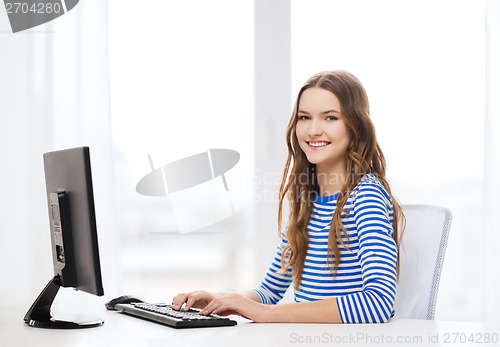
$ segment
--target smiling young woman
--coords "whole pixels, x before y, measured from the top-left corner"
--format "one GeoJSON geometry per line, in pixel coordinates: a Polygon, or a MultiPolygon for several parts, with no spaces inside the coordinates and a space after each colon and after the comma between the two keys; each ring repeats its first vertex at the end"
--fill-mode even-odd
{"type": "Polygon", "coordinates": [[[295,128],[296,136],[300,147],[310,163],[315,165],[317,179],[321,179],[319,186],[321,190],[319,195],[332,195],[340,190],[346,178],[346,155],[350,141],[350,135],[349,130],[342,117],[340,103],[337,97],[332,93],[327,90],[320,88],[315,87],[305,90],[301,95],[299,107],[297,114],[298,119],[295,128]]]}
{"type": "Polygon", "coordinates": [[[349,72],[337,70],[319,73],[309,79],[299,91],[292,116],[287,129],[288,156],[280,189],[278,224],[281,239],[276,254],[266,275],[259,287],[247,292],[230,294],[199,291],[180,294],[173,299],[173,305],[176,309],[195,307],[203,308],[202,313],[238,314],[257,322],[373,323],[388,321],[393,314],[398,272],[399,239],[402,231],[397,228],[404,219],[400,205],[393,195],[385,176],[385,160],[376,138],[374,127],[369,115],[369,104],[365,90],[360,81],[349,72]],[[276,305],[292,283],[294,287],[295,303],[276,305]],[[285,228],[282,228],[283,205],[287,201],[291,209],[285,228]]]}

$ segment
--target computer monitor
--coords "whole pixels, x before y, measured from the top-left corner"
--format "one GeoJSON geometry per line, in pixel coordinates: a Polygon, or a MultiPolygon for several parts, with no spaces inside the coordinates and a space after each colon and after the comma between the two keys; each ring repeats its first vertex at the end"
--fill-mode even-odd
{"type": "Polygon", "coordinates": [[[85,318],[79,315],[68,320],[60,320],[51,316],[51,307],[60,287],[69,287],[99,296],[104,295],[101,274],[91,171],[90,158],[90,152],[87,146],[45,153],[43,157],[44,163],[47,201],[50,229],[54,276],[40,294],[24,317],[24,321],[30,326],[34,327],[64,329],[97,327],[103,324],[103,319],[85,318]]]}

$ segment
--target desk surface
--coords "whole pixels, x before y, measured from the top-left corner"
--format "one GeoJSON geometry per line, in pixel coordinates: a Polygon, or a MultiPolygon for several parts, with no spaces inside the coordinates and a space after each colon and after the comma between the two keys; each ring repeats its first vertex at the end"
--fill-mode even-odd
{"type": "MultiPolygon", "coordinates": [[[[488,334],[490,341],[494,334],[498,337],[500,330],[481,323],[413,320],[393,320],[386,324],[359,325],[311,324],[256,324],[237,317],[238,325],[234,327],[191,329],[178,330],[110,311],[104,313],[104,325],[96,328],[76,330],[52,330],[28,327],[23,321],[26,309],[15,307],[0,307],[0,346],[5,347],[25,347],[29,346],[48,347],[140,346],[146,347],[201,346],[275,347],[288,346],[334,346],[338,345],[369,346],[403,345],[408,346],[464,346],[468,345],[481,346],[489,345],[486,340],[488,334]],[[476,341],[470,340],[471,335],[476,341]]],[[[489,344],[500,346],[500,341],[495,344],[491,340],[489,344]]]]}

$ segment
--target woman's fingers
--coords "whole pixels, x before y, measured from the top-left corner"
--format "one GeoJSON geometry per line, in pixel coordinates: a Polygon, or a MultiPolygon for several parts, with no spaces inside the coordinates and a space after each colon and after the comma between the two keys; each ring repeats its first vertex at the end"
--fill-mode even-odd
{"type": "Polygon", "coordinates": [[[213,295],[204,291],[199,291],[191,294],[186,301],[185,310],[189,310],[192,307],[199,308],[203,308],[206,304],[206,303],[211,301],[213,299],[213,295]]]}
{"type": "Polygon", "coordinates": [[[172,303],[172,308],[178,311],[187,300],[189,296],[189,294],[185,293],[181,293],[183,294],[179,294],[173,298],[172,303]]]}
{"type": "Polygon", "coordinates": [[[214,294],[204,291],[194,291],[187,293],[182,293],[176,296],[172,301],[172,308],[176,310],[180,310],[185,303],[184,309],[188,310],[192,307],[199,308],[203,308],[216,297],[214,294]]]}

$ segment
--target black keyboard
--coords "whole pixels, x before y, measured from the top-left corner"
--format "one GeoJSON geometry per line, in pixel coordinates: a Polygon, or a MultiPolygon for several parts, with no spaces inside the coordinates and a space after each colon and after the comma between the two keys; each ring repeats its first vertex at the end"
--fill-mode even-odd
{"type": "Polygon", "coordinates": [[[137,303],[130,304],[116,304],[115,309],[129,315],[152,321],[165,325],[176,328],[214,327],[233,326],[237,324],[237,322],[228,318],[219,316],[214,314],[208,315],[201,315],[197,309],[191,309],[187,311],[179,311],[172,309],[171,305],[165,304],[137,303]]]}

